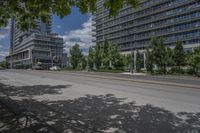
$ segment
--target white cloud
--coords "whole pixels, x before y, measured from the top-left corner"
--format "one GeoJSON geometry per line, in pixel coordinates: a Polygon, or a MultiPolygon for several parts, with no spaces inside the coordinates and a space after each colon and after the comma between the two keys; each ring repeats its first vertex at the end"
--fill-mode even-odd
{"type": "Polygon", "coordinates": [[[80,45],[81,49],[85,49],[84,50],[88,48],[92,45],[92,30],[94,27],[92,25],[92,16],[84,23],[83,23],[80,29],[77,29],[65,32],[66,33],[62,36],[59,37],[63,37],[64,41],[65,51],[68,52],[69,52],[69,50],[72,46],[76,44],[76,43],[80,45]]]}
{"type": "Polygon", "coordinates": [[[9,55],[9,52],[1,51],[0,54],[0,56],[6,57],[5,56],[9,55]]]}

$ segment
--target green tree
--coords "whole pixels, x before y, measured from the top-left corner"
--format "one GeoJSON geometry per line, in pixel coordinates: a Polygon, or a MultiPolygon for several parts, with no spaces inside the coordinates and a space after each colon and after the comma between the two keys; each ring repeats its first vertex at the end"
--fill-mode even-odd
{"type": "Polygon", "coordinates": [[[10,63],[6,61],[2,61],[0,64],[1,67],[7,69],[9,68],[10,64],[10,63]]]}
{"type": "Polygon", "coordinates": [[[131,67],[130,64],[131,66],[131,61],[132,57],[131,59],[131,54],[127,54],[126,56],[126,60],[125,65],[127,68],[127,69],[131,67]]]}
{"type": "Polygon", "coordinates": [[[164,73],[167,73],[166,68],[173,65],[173,52],[169,47],[165,47],[165,53],[163,58],[164,62],[164,69],[163,67],[164,73]]]}
{"type": "Polygon", "coordinates": [[[91,47],[89,48],[88,61],[89,69],[91,69],[92,70],[94,66],[94,57],[95,59],[94,53],[95,55],[93,48],[91,47]]]}
{"type": "Polygon", "coordinates": [[[109,50],[108,54],[109,52],[108,56],[109,66],[111,65],[113,68],[115,65],[117,64],[115,64],[117,60],[116,61],[117,55],[119,58],[118,53],[119,55],[118,46],[115,44],[109,44],[109,50]]]}
{"type": "Polygon", "coordinates": [[[111,51],[110,50],[111,58],[111,63],[115,69],[122,70],[124,66],[123,57],[123,55],[121,55],[118,49],[118,46],[114,44],[112,44],[110,49],[111,51]]]}
{"type": "Polygon", "coordinates": [[[164,72],[165,74],[166,70],[166,60],[165,62],[166,50],[164,44],[163,39],[159,37],[153,37],[151,40],[152,55],[153,57],[154,64],[156,64],[158,68],[159,73],[163,73],[164,72]]]}
{"type": "Polygon", "coordinates": [[[137,49],[136,58],[136,71],[139,72],[141,71],[142,59],[141,55],[137,49]]]}
{"type": "MultiPolygon", "coordinates": [[[[0,3],[1,6],[0,11],[0,28],[1,26],[5,26],[7,25],[10,18],[15,18],[17,25],[22,29],[27,29],[31,26],[32,27],[34,27],[34,20],[36,19],[40,19],[44,22],[48,22],[50,17],[49,16],[50,13],[58,16],[62,18],[67,15],[71,13],[71,8],[73,7],[77,7],[80,11],[82,13],[89,13],[87,12],[94,13],[96,10],[96,4],[97,0],[1,0],[0,3]]],[[[104,0],[104,7],[109,10],[109,15],[111,16],[116,15],[118,11],[122,8],[125,2],[127,2],[135,8],[138,4],[138,0],[104,0]]]]}
{"type": "Polygon", "coordinates": [[[70,50],[70,56],[71,54],[70,60],[71,64],[73,68],[73,69],[77,69],[79,64],[81,63],[81,60],[83,56],[82,54],[82,50],[81,50],[79,45],[77,44],[75,44],[70,50]]]}
{"type": "Polygon", "coordinates": [[[110,59],[110,52],[112,49],[112,48],[109,43],[107,39],[105,39],[105,40],[102,51],[102,60],[103,66],[107,69],[109,67],[110,59]]]}
{"type": "Polygon", "coordinates": [[[193,74],[197,74],[200,69],[200,47],[199,47],[195,49],[194,52],[191,53],[187,55],[186,60],[187,65],[191,67],[193,71],[193,74]]]}
{"type": "Polygon", "coordinates": [[[84,70],[85,70],[87,66],[87,62],[86,57],[83,56],[82,59],[81,63],[83,71],[84,70]]]}
{"type": "Polygon", "coordinates": [[[120,53],[116,53],[118,54],[115,54],[115,57],[112,63],[115,69],[120,70],[122,70],[124,68],[123,57],[120,53]]]}
{"type": "Polygon", "coordinates": [[[97,69],[99,69],[101,65],[102,61],[102,55],[100,54],[102,54],[101,50],[101,46],[97,43],[95,47],[95,52],[94,56],[95,54],[94,60],[96,68],[97,69]]]}
{"type": "Polygon", "coordinates": [[[127,69],[128,71],[131,60],[131,55],[129,54],[125,55],[121,55],[123,59],[123,62],[125,69],[127,69]]]}
{"type": "Polygon", "coordinates": [[[151,40],[151,46],[148,48],[146,48],[146,65],[147,71],[152,73],[153,71],[153,65],[155,64],[158,68],[158,72],[161,73],[167,73],[167,67],[172,66],[173,62],[173,54],[172,50],[168,47],[165,46],[164,43],[163,39],[158,37],[153,37],[151,40]]]}
{"type": "Polygon", "coordinates": [[[184,49],[181,42],[177,42],[175,47],[174,50],[173,59],[175,67],[176,65],[179,69],[180,71],[181,67],[181,66],[185,65],[185,58],[184,49]]]}
{"type": "Polygon", "coordinates": [[[154,63],[152,51],[151,53],[150,48],[146,48],[145,52],[146,54],[146,62],[145,60],[147,72],[153,73],[153,63],[154,63]]]}

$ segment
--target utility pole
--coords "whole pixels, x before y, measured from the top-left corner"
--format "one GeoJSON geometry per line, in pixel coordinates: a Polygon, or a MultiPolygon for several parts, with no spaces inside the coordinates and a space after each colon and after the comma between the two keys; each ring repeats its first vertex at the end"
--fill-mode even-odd
{"type": "Polygon", "coordinates": [[[53,55],[51,58],[51,65],[53,68],[53,63],[54,57],[53,55]]]}
{"type": "Polygon", "coordinates": [[[10,66],[12,71],[13,67],[13,58],[11,53],[10,61],[11,59],[10,63],[11,62],[10,66]]]}
{"type": "Polygon", "coordinates": [[[134,68],[135,72],[137,68],[137,62],[136,64],[137,60],[137,53],[138,52],[134,51],[134,68]]]}
{"type": "Polygon", "coordinates": [[[134,53],[132,48],[131,53],[131,63],[130,66],[131,64],[130,69],[131,74],[133,74],[133,53],[134,53]]]}

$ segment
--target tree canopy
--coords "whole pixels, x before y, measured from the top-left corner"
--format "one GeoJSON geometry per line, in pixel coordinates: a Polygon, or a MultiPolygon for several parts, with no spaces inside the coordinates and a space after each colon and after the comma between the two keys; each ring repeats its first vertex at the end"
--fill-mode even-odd
{"type": "Polygon", "coordinates": [[[0,63],[0,67],[5,68],[5,69],[9,68],[10,64],[6,61],[4,61],[0,63]]]}
{"type": "Polygon", "coordinates": [[[102,61],[102,57],[101,53],[102,49],[101,51],[101,46],[97,43],[95,47],[94,60],[96,69],[99,69],[101,65],[102,61]]]}
{"type": "Polygon", "coordinates": [[[142,63],[142,58],[141,54],[137,49],[136,58],[136,71],[139,72],[140,72],[142,63]]]}
{"type": "Polygon", "coordinates": [[[94,67],[94,61],[95,55],[94,57],[95,52],[94,54],[94,50],[91,46],[89,49],[88,56],[88,62],[89,68],[91,71],[94,67]]]}
{"type": "Polygon", "coordinates": [[[70,50],[70,54],[71,56],[70,61],[73,68],[73,69],[77,69],[79,64],[80,62],[81,64],[82,56],[83,58],[82,52],[79,45],[77,44],[75,44],[70,50]]]}
{"type": "Polygon", "coordinates": [[[192,67],[194,75],[195,74],[197,74],[200,69],[200,47],[196,47],[198,48],[195,48],[193,52],[188,55],[187,55],[186,59],[186,63],[191,67],[192,67]]]}
{"type": "Polygon", "coordinates": [[[177,42],[175,47],[174,50],[173,61],[174,59],[175,66],[178,66],[179,67],[184,65],[185,57],[184,50],[183,46],[181,42],[177,42]]]}
{"type": "Polygon", "coordinates": [[[148,48],[147,47],[146,56],[147,61],[146,59],[147,72],[148,71],[152,73],[153,71],[153,65],[156,65],[158,68],[158,72],[160,73],[164,73],[168,72],[166,70],[167,67],[171,66],[173,61],[172,60],[173,53],[171,49],[169,47],[165,46],[164,41],[162,37],[152,37],[151,40],[151,44],[150,49],[148,48]]]}
{"type": "MultiPolygon", "coordinates": [[[[82,13],[95,13],[96,9],[96,4],[97,0],[1,0],[0,3],[0,27],[6,26],[7,25],[10,18],[15,18],[17,24],[19,28],[24,29],[26,29],[30,27],[34,27],[34,21],[32,21],[36,19],[40,19],[44,22],[48,22],[49,20],[49,14],[54,14],[62,18],[67,15],[71,13],[71,8],[73,7],[77,7],[80,11],[82,13]]],[[[138,0],[104,0],[104,7],[109,10],[109,15],[111,16],[116,15],[119,10],[123,7],[124,3],[125,2],[126,2],[134,7],[136,7],[138,3],[138,0]]]]}
{"type": "Polygon", "coordinates": [[[102,60],[103,64],[107,69],[109,66],[109,62],[110,58],[109,60],[110,55],[109,57],[110,47],[111,47],[107,39],[105,39],[102,51],[102,60]]]}

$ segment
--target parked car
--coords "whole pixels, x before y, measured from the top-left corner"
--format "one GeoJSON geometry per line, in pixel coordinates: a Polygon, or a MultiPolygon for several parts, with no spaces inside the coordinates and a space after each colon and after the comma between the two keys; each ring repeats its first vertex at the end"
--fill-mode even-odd
{"type": "Polygon", "coordinates": [[[43,70],[43,67],[39,65],[35,65],[31,68],[34,70],[43,70]]]}
{"type": "Polygon", "coordinates": [[[0,66],[0,70],[4,70],[6,69],[0,66]]]}
{"type": "Polygon", "coordinates": [[[49,70],[56,71],[60,71],[62,69],[58,66],[53,66],[49,68],[51,69],[49,70]]]}

